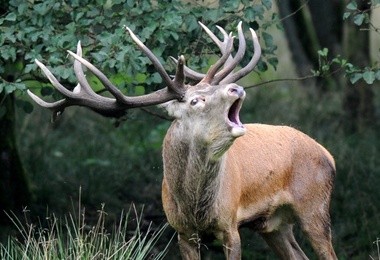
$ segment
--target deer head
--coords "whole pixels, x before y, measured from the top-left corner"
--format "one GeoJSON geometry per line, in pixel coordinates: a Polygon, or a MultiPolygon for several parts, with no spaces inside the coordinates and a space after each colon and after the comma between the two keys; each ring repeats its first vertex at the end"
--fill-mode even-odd
{"type": "Polygon", "coordinates": [[[53,119],[63,112],[66,107],[73,106],[85,106],[102,115],[117,118],[122,116],[127,109],[162,104],[171,101],[162,106],[168,110],[169,114],[180,120],[194,116],[204,124],[211,118],[205,115],[213,108],[217,114],[225,116],[224,120],[232,135],[236,137],[244,133],[244,128],[239,120],[238,113],[245,95],[243,89],[233,83],[246,75],[253,70],[261,55],[261,49],[255,32],[250,28],[255,52],[250,62],[243,68],[237,71],[233,71],[242,59],[245,53],[246,45],[241,23],[237,26],[239,45],[236,55],[232,56],[233,42],[234,38],[231,33],[227,34],[221,27],[217,27],[223,35],[223,41],[219,40],[205,25],[199,23],[219,48],[222,54],[221,58],[204,74],[196,72],[185,66],[185,59],[182,55],[177,59],[171,58],[178,64],[174,78],[170,77],[158,59],[138,38],[127,26],[126,29],[134,41],[150,60],[160,75],[167,87],[146,95],[138,96],[126,96],[97,68],[82,57],[82,49],[79,41],[76,53],[67,51],[74,59],[74,72],[79,82],[72,92],[64,87],[48,69],[40,61],[34,60],[52,84],[64,97],[63,99],[50,103],[41,99],[29,90],[27,91],[31,98],[38,104],[53,111],[53,119]],[[83,71],[82,65],[88,68],[103,84],[108,92],[110,92],[113,98],[100,95],[94,92],[89,84],[83,71]],[[185,84],[186,78],[196,83],[190,84],[185,84]]]}

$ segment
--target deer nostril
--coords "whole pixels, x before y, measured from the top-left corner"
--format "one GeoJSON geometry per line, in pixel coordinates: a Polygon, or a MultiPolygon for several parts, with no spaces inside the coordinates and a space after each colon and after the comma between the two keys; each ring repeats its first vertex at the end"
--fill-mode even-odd
{"type": "Polygon", "coordinates": [[[242,97],[244,94],[244,89],[241,87],[232,87],[228,89],[228,93],[234,95],[238,95],[236,96],[242,97]]]}
{"type": "Polygon", "coordinates": [[[229,89],[230,93],[237,93],[237,89],[235,88],[231,88],[229,89]]]}

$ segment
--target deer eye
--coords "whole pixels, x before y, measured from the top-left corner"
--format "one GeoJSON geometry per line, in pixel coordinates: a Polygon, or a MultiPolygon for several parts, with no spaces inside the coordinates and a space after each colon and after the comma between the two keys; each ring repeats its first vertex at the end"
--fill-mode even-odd
{"type": "Polygon", "coordinates": [[[198,103],[198,98],[195,98],[190,101],[190,105],[194,106],[195,105],[198,103]]]}

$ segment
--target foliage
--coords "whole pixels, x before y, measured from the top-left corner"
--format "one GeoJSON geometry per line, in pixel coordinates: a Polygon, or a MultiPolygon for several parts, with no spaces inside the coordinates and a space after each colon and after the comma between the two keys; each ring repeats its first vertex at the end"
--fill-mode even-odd
{"type": "Polygon", "coordinates": [[[11,236],[6,243],[0,245],[0,255],[1,259],[77,259],[148,259],[163,259],[166,253],[167,245],[161,252],[153,252],[154,247],[166,228],[167,224],[154,231],[151,225],[147,227],[145,232],[141,231],[140,220],[135,210],[136,218],[133,222],[130,215],[131,211],[126,214],[122,214],[119,223],[115,226],[113,231],[107,230],[105,224],[107,216],[103,206],[98,212],[98,218],[95,226],[89,225],[85,222],[85,209],[81,208],[76,217],[70,214],[63,221],[55,216],[54,214],[46,217],[47,227],[44,222],[38,226],[28,221],[28,213],[25,211],[25,222],[14,215],[9,215],[12,221],[19,232],[20,239],[11,236]],[[135,231],[131,231],[129,225],[135,221],[135,231]]]}
{"type": "MultiPolygon", "coordinates": [[[[199,37],[200,28],[196,21],[201,21],[214,30],[214,25],[219,24],[233,31],[239,20],[243,21],[245,29],[249,26],[260,29],[266,47],[264,51],[265,55],[259,70],[266,70],[269,64],[275,67],[278,62],[274,52],[276,48],[271,35],[264,31],[272,25],[278,22],[277,16],[273,14],[270,21],[264,21],[264,14],[271,11],[272,5],[270,0],[264,0],[253,5],[251,1],[227,1],[220,7],[208,7],[194,3],[186,4],[179,0],[169,1],[152,1],[148,0],[132,1],[109,0],[104,5],[97,1],[74,1],[70,3],[63,1],[34,1],[11,0],[9,4],[9,10],[0,20],[1,35],[0,42],[0,75],[3,79],[0,83],[0,92],[11,93],[17,90],[25,90],[26,86],[40,90],[42,95],[50,95],[52,91],[46,91],[46,81],[42,76],[33,60],[37,59],[52,67],[52,72],[72,90],[75,80],[71,65],[66,62],[66,50],[75,48],[77,41],[81,41],[84,51],[84,56],[110,75],[110,80],[129,94],[142,94],[151,89],[156,89],[162,80],[151,66],[149,61],[134,45],[123,27],[127,25],[148,45],[164,64],[167,57],[182,54],[189,58],[189,64],[196,69],[207,68],[209,54],[218,53],[216,46],[199,37]],[[45,83],[41,85],[31,84],[31,80],[45,83]]],[[[96,91],[102,89],[100,82],[91,75],[88,75],[89,81],[96,91]]]]}
{"type": "Polygon", "coordinates": [[[356,1],[355,0],[351,0],[346,6],[346,10],[343,15],[343,19],[345,20],[351,18],[356,26],[360,26],[364,24],[369,24],[372,28],[376,29],[376,28],[371,22],[370,17],[370,13],[373,9],[377,8],[380,3],[380,1],[378,0],[373,0],[369,1],[369,2],[371,6],[369,9],[365,10],[360,10],[356,1]]]}
{"type": "MultiPolygon", "coordinates": [[[[366,84],[371,85],[377,80],[380,81],[380,63],[377,61],[364,67],[361,67],[340,54],[333,57],[329,54],[329,48],[324,48],[317,51],[318,59],[318,67],[312,69],[310,75],[298,79],[300,80],[318,77],[327,78],[336,73],[341,73],[348,78],[351,84],[355,84],[360,80],[364,80],[366,84]]],[[[347,21],[352,20],[353,24],[361,30],[372,30],[376,33],[380,33],[380,28],[378,28],[371,22],[370,15],[371,11],[380,7],[380,1],[376,0],[370,1],[368,2],[370,7],[368,9],[362,10],[359,8],[356,0],[351,0],[346,6],[343,15],[343,20],[347,21]]]]}
{"type": "Polygon", "coordinates": [[[319,65],[317,70],[312,70],[312,75],[317,76],[326,77],[339,71],[343,71],[344,75],[349,79],[352,84],[354,84],[362,78],[368,85],[373,84],[375,80],[380,80],[380,68],[377,66],[361,68],[347,61],[348,60],[343,58],[339,55],[332,59],[328,56],[328,52],[329,52],[327,48],[322,48],[324,49],[318,51],[318,65],[319,65]],[[339,66],[333,70],[334,65],[339,66]]]}
{"type": "MultiPolygon", "coordinates": [[[[318,76],[323,75],[326,73],[330,73],[330,69],[332,64],[337,64],[343,71],[345,75],[350,81],[353,84],[362,79],[368,84],[372,84],[376,80],[380,80],[380,66],[379,62],[365,67],[361,68],[351,63],[345,59],[339,56],[335,57],[329,61],[327,57],[328,53],[328,49],[323,49],[318,52],[319,57],[320,61],[320,65],[319,70],[313,73],[318,76]]],[[[379,34],[379,28],[376,28],[371,22],[370,16],[370,12],[374,9],[380,6],[380,0],[370,0],[370,8],[365,10],[360,10],[356,0],[352,0],[346,5],[346,9],[343,15],[343,20],[349,20],[351,19],[354,24],[359,27],[365,26],[368,28],[363,28],[363,30],[373,30],[379,34]]]]}

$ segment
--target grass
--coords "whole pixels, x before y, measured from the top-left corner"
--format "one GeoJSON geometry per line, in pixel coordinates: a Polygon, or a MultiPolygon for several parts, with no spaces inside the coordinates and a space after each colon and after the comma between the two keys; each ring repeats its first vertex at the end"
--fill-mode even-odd
{"type": "Polygon", "coordinates": [[[380,260],[380,239],[378,238],[377,237],[376,241],[375,241],[372,243],[376,245],[377,253],[377,257],[372,257],[374,256],[370,255],[370,259],[373,260],[380,260]]]}
{"type": "Polygon", "coordinates": [[[107,230],[106,223],[107,214],[104,210],[104,205],[98,212],[98,218],[94,225],[88,224],[85,217],[86,213],[84,208],[80,208],[77,215],[70,214],[62,219],[58,218],[53,214],[37,224],[32,223],[29,219],[28,212],[24,210],[24,219],[21,219],[12,213],[7,214],[18,231],[17,236],[10,236],[6,242],[0,245],[0,259],[16,260],[43,259],[49,260],[60,259],[75,259],[79,260],[102,259],[135,259],[133,260],[152,259],[158,260],[164,258],[171,240],[166,242],[166,246],[160,250],[156,249],[156,245],[168,225],[166,224],[155,230],[150,223],[142,232],[141,220],[134,205],[126,214],[122,214],[120,220],[111,231],[107,230]],[[131,231],[130,225],[134,226],[134,231],[131,231]]]}

